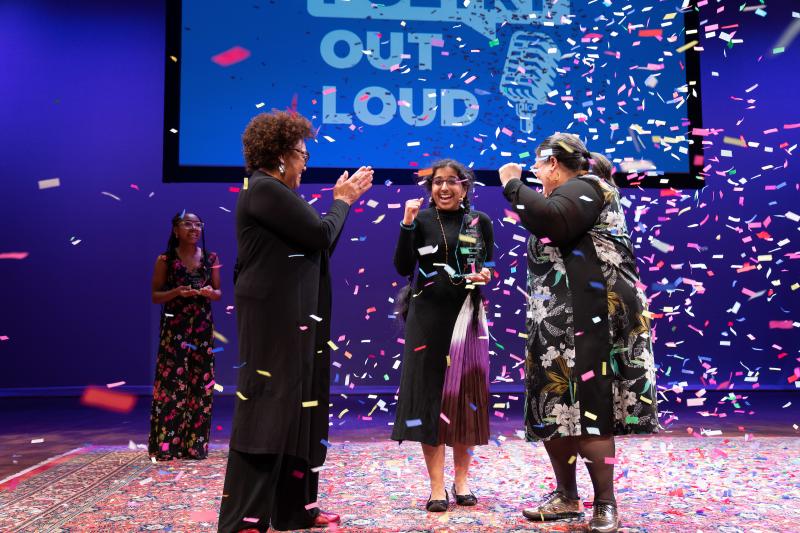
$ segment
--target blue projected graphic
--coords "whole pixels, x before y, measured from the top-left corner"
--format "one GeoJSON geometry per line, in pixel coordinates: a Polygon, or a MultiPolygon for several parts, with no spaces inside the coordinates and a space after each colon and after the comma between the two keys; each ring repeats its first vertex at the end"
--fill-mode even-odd
{"type": "Polygon", "coordinates": [[[453,156],[478,169],[495,169],[509,161],[533,162],[535,146],[546,136],[558,130],[579,134],[593,150],[602,152],[617,163],[628,162],[635,168],[675,173],[689,172],[687,100],[693,97],[686,75],[683,18],[678,0],[654,1],[635,8],[611,1],[521,0],[286,0],[268,3],[185,0],[182,8],[179,164],[202,166],[242,166],[241,133],[251,117],[262,111],[295,107],[319,129],[316,140],[309,143],[312,167],[354,168],[362,163],[384,168],[421,169],[440,157],[453,156]]]}

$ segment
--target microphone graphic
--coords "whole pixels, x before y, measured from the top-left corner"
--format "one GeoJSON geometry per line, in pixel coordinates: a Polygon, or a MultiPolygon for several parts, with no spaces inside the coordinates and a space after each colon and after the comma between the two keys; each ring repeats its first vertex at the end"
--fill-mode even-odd
{"type": "Polygon", "coordinates": [[[541,33],[528,33],[519,30],[513,34],[510,42],[499,90],[510,102],[515,104],[516,112],[520,119],[520,129],[527,133],[531,132],[538,105],[547,100],[547,94],[553,86],[560,51],[550,37],[541,33]],[[556,54],[548,54],[548,49],[556,48],[556,54]]]}

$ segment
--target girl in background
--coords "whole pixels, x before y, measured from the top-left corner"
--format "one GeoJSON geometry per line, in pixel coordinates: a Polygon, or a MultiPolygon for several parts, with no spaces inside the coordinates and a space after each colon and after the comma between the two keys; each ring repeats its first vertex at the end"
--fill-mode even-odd
{"type": "Polygon", "coordinates": [[[204,225],[198,216],[184,211],[174,216],[166,251],[157,258],[152,281],[152,302],[163,305],[160,329],[160,337],[155,376],[148,452],[155,460],[164,461],[175,458],[204,459],[208,452],[214,371],[212,302],[221,299],[219,268],[217,254],[207,252],[203,231],[204,225]]]}

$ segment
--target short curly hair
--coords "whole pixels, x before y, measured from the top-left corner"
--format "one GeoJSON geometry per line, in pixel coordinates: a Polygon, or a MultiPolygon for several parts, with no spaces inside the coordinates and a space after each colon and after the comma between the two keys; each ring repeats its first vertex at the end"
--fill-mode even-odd
{"type": "Polygon", "coordinates": [[[282,111],[273,109],[270,113],[260,113],[251,119],[242,135],[243,151],[247,172],[251,173],[260,168],[274,169],[279,165],[280,157],[287,153],[300,141],[314,136],[310,121],[298,113],[290,111],[282,111]]]}

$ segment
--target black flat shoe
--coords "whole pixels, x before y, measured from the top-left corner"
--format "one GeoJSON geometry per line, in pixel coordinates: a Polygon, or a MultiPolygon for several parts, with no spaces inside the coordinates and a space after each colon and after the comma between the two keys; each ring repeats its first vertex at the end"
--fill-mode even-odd
{"type": "Polygon", "coordinates": [[[426,504],[426,510],[430,512],[447,512],[449,505],[449,495],[445,489],[445,500],[433,500],[429,499],[426,504]]]}
{"type": "Polygon", "coordinates": [[[460,506],[475,506],[477,503],[477,498],[471,490],[469,495],[459,495],[456,491],[455,484],[452,485],[452,490],[455,496],[456,504],[460,506]]]}

